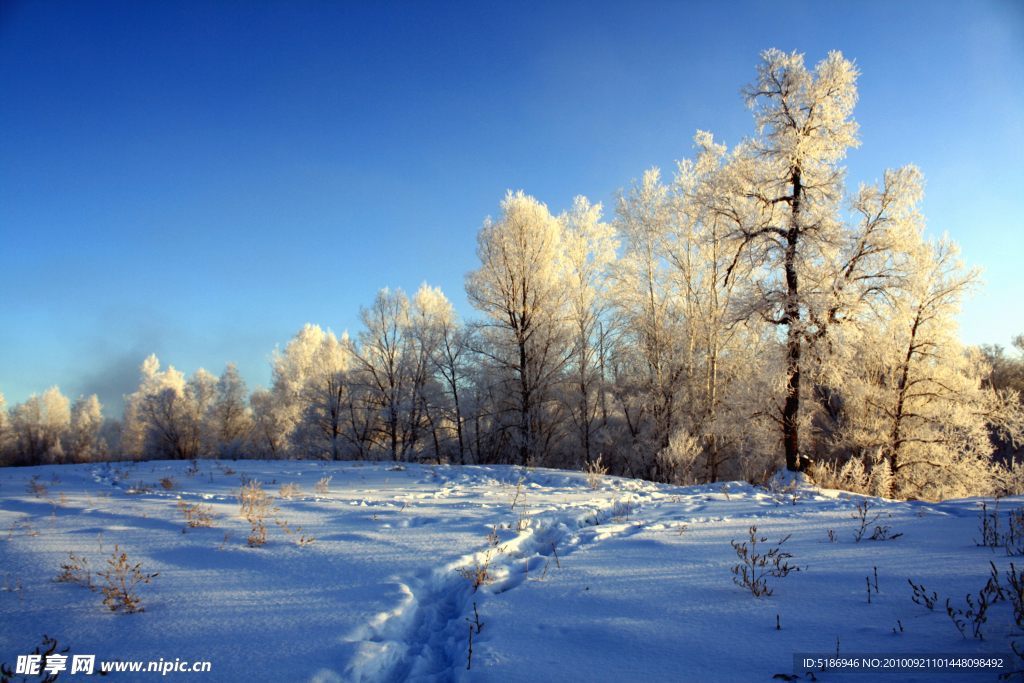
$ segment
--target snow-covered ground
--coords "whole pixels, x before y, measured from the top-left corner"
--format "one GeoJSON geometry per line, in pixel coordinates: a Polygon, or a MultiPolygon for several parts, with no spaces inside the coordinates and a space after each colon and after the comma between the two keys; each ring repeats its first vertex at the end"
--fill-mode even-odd
{"type": "MultiPolygon", "coordinates": [[[[187,461],[0,469],[0,645],[0,661],[14,668],[18,655],[29,655],[47,634],[71,654],[96,655],[96,662],[144,662],[142,674],[114,674],[120,680],[192,679],[215,681],[531,681],[772,681],[776,674],[793,675],[793,653],[863,653],[1006,654],[1019,635],[1009,600],[992,605],[976,639],[968,622],[964,638],[946,612],[945,601],[967,613],[966,595],[978,596],[995,564],[1001,573],[1024,560],[978,544],[980,500],[896,502],[807,488],[775,493],[740,482],[683,488],[608,476],[591,490],[583,474],[541,469],[283,461],[199,461],[197,473],[187,461]],[[141,572],[159,574],[135,591],[146,611],[128,615],[105,608],[102,594],[76,584],[54,581],[72,552],[87,559],[96,586],[116,545],[141,572]],[[731,568],[740,562],[730,541],[748,541],[752,524],[768,539],[757,551],[781,544],[797,571],[766,581],[773,594],[757,597],[734,583],[731,568]],[[301,486],[302,494],[276,500],[265,547],[249,547],[235,494],[244,479],[258,479],[275,496],[286,483],[301,486]],[[213,528],[187,528],[178,501],[211,506],[217,517],[213,528]],[[146,663],[160,661],[210,662],[210,672],[145,672],[146,663]],[[934,610],[915,603],[908,579],[938,595],[934,610]],[[493,581],[474,588],[471,573],[487,561],[493,581]],[[304,547],[273,520],[317,539],[304,547]],[[865,500],[871,522],[859,543],[855,538],[865,500]],[[869,540],[876,526],[887,527],[892,540],[869,540]],[[330,477],[329,492],[316,492],[317,481],[330,477]]],[[[996,673],[849,673],[814,669],[817,681],[996,681],[996,673]]],[[[1024,501],[1003,499],[1004,513],[1024,501]]],[[[79,680],[70,667],[59,679],[79,680]]]]}

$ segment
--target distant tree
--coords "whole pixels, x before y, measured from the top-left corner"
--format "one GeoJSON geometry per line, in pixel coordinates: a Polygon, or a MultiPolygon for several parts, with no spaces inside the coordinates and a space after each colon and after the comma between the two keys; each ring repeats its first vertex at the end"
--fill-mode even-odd
{"type": "Polygon", "coordinates": [[[683,352],[686,342],[682,337],[678,303],[664,256],[664,241],[675,215],[670,189],[661,182],[659,169],[651,169],[625,191],[618,192],[615,224],[623,251],[615,266],[615,283],[613,294],[622,336],[621,368],[624,372],[618,379],[615,393],[629,437],[625,465],[633,476],[654,477],[658,453],[669,447],[671,438],[678,426],[679,410],[677,402],[678,388],[685,369],[683,352]]]}
{"type": "Polygon", "coordinates": [[[185,400],[182,405],[189,442],[188,448],[199,457],[212,457],[216,452],[216,446],[219,440],[211,415],[218,397],[218,379],[211,373],[200,367],[187,381],[185,389],[185,400]]]}
{"type": "Polygon", "coordinates": [[[12,438],[10,420],[6,407],[7,405],[2,392],[0,392],[0,464],[7,464],[8,458],[11,457],[10,450],[12,438]]]}
{"type": "Polygon", "coordinates": [[[464,439],[458,387],[462,370],[460,359],[463,350],[460,345],[458,319],[451,304],[439,288],[431,287],[424,283],[411,300],[408,334],[412,347],[412,367],[415,408],[412,418],[413,423],[422,422],[424,431],[429,432],[434,458],[440,459],[450,452],[454,453],[459,463],[464,462],[464,439]]]}
{"type": "Polygon", "coordinates": [[[567,334],[571,344],[565,395],[569,415],[579,448],[579,456],[583,463],[590,464],[600,457],[601,444],[607,442],[607,419],[605,363],[607,356],[606,332],[611,302],[609,291],[617,244],[614,227],[601,221],[601,204],[591,205],[585,197],[577,196],[571,210],[561,215],[566,290],[566,312],[567,334]]]}
{"type": "Polygon", "coordinates": [[[256,457],[275,458],[283,457],[287,451],[288,445],[287,438],[292,425],[287,422],[276,404],[274,393],[268,390],[259,388],[249,396],[249,403],[253,418],[252,448],[256,457]]]}
{"type": "MultiPolygon", "coordinates": [[[[675,305],[671,314],[676,318],[680,358],[684,371],[677,389],[682,435],[672,435],[682,444],[689,435],[695,440],[693,480],[717,482],[727,464],[742,454],[743,445],[749,434],[750,411],[742,409],[736,401],[736,384],[751,377],[751,370],[758,365],[754,355],[762,350],[763,330],[760,324],[738,324],[734,316],[751,281],[751,263],[747,260],[733,262],[730,240],[733,223],[718,211],[730,194],[729,157],[725,146],[714,143],[711,133],[699,132],[694,139],[697,158],[680,162],[672,185],[670,207],[672,215],[660,244],[675,305]]],[[[668,458],[661,467],[679,469],[668,458]]],[[[762,391],[766,399],[772,394],[762,391]]]]}
{"type": "Polygon", "coordinates": [[[235,363],[228,362],[224,372],[217,381],[215,387],[216,395],[208,416],[210,438],[215,445],[236,450],[249,438],[253,425],[251,411],[247,403],[247,390],[245,381],[239,374],[235,363]]]}
{"type": "Polygon", "coordinates": [[[1020,400],[1024,400],[1024,333],[1014,337],[1011,341],[1014,351],[1008,353],[1004,347],[998,344],[991,345],[987,344],[981,345],[980,350],[991,370],[986,382],[995,390],[1014,392],[1020,400]]]}
{"type": "Polygon", "coordinates": [[[933,244],[922,244],[907,271],[907,281],[902,289],[891,291],[894,306],[884,309],[878,328],[847,344],[860,349],[856,358],[859,371],[845,373],[842,393],[854,443],[870,460],[873,493],[890,497],[936,499],[994,493],[1000,484],[998,468],[993,466],[991,431],[1005,431],[1012,438],[1021,439],[1022,409],[1015,401],[980,382],[986,371],[981,354],[960,346],[955,319],[965,298],[978,286],[980,270],[965,268],[953,243],[941,239],[933,244]]]}
{"type": "Polygon", "coordinates": [[[260,427],[260,439],[270,439],[261,443],[261,450],[269,451],[280,457],[286,454],[293,433],[302,418],[303,396],[307,383],[317,371],[315,367],[315,355],[327,334],[318,326],[306,324],[295,334],[282,351],[275,349],[271,357],[272,375],[272,385],[269,396],[257,391],[253,396],[253,409],[260,427]]]}
{"type": "Polygon", "coordinates": [[[121,435],[121,447],[125,455],[134,459],[194,459],[210,454],[207,427],[207,416],[213,405],[217,378],[201,368],[187,381],[182,373],[170,366],[164,371],[160,371],[160,364],[155,355],[150,355],[141,366],[142,376],[139,390],[126,397],[125,419],[121,435]]]}
{"type": "Polygon", "coordinates": [[[366,400],[376,414],[377,441],[388,459],[399,461],[406,458],[411,449],[415,449],[420,437],[420,429],[416,391],[418,361],[410,334],[410,302],[406,294],[399,288],[393,292],[387,287],[378,292],[371,307],[360,307],[360,319],[364,327],[358,336],[358,354],[354,357],[359,369],[360,383],[365,393],[366,400]]]}
{"type": "Polygon", "coordinates": [[[464,393],[470,372],[466,331],[452,305],[439,288],[432,288],[424,284],[413,298],[414,314],[412,332],[432,368],[431,373],[437,378],[437,391],[444,394],[444,398],[432,399],[435,406],[431,419],[431,428],[435,434],[439,431],[437,423],[438,419],[451,425],[454,432],[453,449],[458,463],[465,463],[468,446],[466,442],[464,393]]]}
{"type": "Polygon", "coordinates": [[[69,427],[66,438],[68,456],[71,461],[79,463],[101,461],[107,456],[107,443],[100,435],[104,422],[101,405],[97,396],[94,394],[88,397],[80,396],[71,407],[69,427]]]}
{"type": "Polygon", "coordinates": [[[308,457],[339,459],[349,438],[346,434],[346,410],[348,391],[345,374],[348,366],[350,352],[346,335],[340,340],[330,331],[325,332],[318,326],[306,324],[292,339],[282,353],[275,352],[273,359],[273,385],[270,398],[258,393],[252,397],[258,428],[266,449],[281,453],[279,440],[283,434],[296,453],[308,457]]]}
{"type": "Polygon", "coordinates": [[[300,422],[293,435],[293,442],[304,456],[336,460],[342,459],[348,445],[352,440],[348,409],[352,397],[347,375],[352,354],[347,335],[337,338],[329,330],[321,338],[312,355],[311,371],[300,394],[302,409],[300,422]]]}
{"type": "Polygon", "coordinates": [[[11,427],[13,435],[16,460],[26,464],[62,463],[65,457],[61,438],[70,423],[70,401],[60,393],[58,387],[54,386],[43,393],[41,397],[34,394],[25,402],[15,407],[11,416],[11,427]]]}
{"type": "Polygon", "coordinates": [[[698,158],[681,162],[672,185],[662,184],[659,170],[653,169],[618,197],[616,226],[624,249],[616,265],[617,285],[614,290],[622,357],[630,379],[615,388],[639,463],[629,468],[645,476],[675,483],[718,480],[725,463],[736,458],[744,448],[753,411],[745,403],[743,415],[729,388],[756,365],[752,356],[760,341],[756,324],[738,324],[734,314],[749,282],[749,260],[733,263],[730,242],[731,221],[722,215],[721,207],[729,198],[729,160],[724,146],[715,144],[710,134],[697,133],[698,158]]]}
{"type": "Polygon", "coordinates": [[[501,418],[507,421],[506,428],[517,463],[541,462],[552,452],[561,435],[558,389],[567,360],[569,343],[565,322],[565,308],[568,296],[564,266],[561,225],[541,202],[520,192],[514,194],[510,191],[501,205],[502,213],[497,221],[486,220],[479,232],[477,252],[482,266],[466,275],[466,290],[470,303],[484,315],[476,351],[494,370],[489,374],[501,384],[501,418]]]}

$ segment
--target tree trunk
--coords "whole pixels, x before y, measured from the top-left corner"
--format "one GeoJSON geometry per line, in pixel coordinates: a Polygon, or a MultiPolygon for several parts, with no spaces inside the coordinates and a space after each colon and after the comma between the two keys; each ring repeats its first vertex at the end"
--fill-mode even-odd
{"type": "Polygon", "coordinates": [[[783,415],[783,437],[787,470],[794,472],[802,470],[804,465],[799,452],[799,424],[801,372],[802,331],[799,327],[800,315],[799,288],[796,259],[799,236],[799,218],[803,191],[800,168],[792,168],[791,175],[793,191],[790,199],[792,216],[787,236],[787,243],[785,255],[785,264],[787,291],[784,318],[787,328],[787,392],[783,415]]]}

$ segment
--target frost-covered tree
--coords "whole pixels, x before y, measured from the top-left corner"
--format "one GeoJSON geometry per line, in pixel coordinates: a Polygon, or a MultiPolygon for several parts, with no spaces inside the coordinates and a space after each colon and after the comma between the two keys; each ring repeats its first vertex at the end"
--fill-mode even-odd
{"type": "Polygon", "coordinates": [[[134,459],[195,459],[210,454],[210,441],[207,429],[207,417],[213,405],[216,392],[216,377],[201,368],[186,381],[184,375],[170,366],[162,372],[156,355],[150,355],[141,366],[142,377],[139,390],[126,397],[125,420],[121,435],[121,448],[125,455],[134,459]]]}
{"type": "Polygon", "coordinates": [[[7,464],[12,439],[10,421],[6,407],[7,405],[2,392],[0,392],[0,463],[7,464]]]}
{"type": "Polygon", "coordinates": [[[215,454],[216,446],[219,441],[212,415],[218,396],[218,379],[211,373],[200,367],[187,381],[185,389],[185,400],[182,407],[188,432],[189,447],[197,455],[193,457],[209,457],[215,454]]]}
{"type": "Polygon", "coordinates": [[[661,240],[661,249],[671,292],[675,299],[672,313],[678,321],[677,330],[683,373],[677,389],[680,412],[680,429],[695,439],[697,452],[693,479],[716,482],[725,466],[740,455],[749,430],[744,426],[751,413],[740,410],[734,396],[734,385],[751,374],[754,353],[760,349],[760,331],[756,325],[738,324],[734,317],[736,303],[750,279],[749,262],[732,262],[729,242],[730,222],[717,211],[729,189],[726,147],[715,143],[709,133],[700,132],[695,137],[696,159],[681,161],[672,186],[670,205],[673,215],[661,240]],[[725,277],[731,266],[731,277],[725,277]]]}
{"type": "Polygon", "coordinates": [[[567,333],[571,344],[565,393],[568,412],[579,449],[578,458],[572,458],[573,464],[580,462],[590,464],[600,457],[601,444],[607,443],[607,418],[605,366],[608,342],[606,334],[610,304],[609,288],[617,244],[614,227],[601,221],[601,204],[591,205],[585,197],[577,196],[571,210],[558,216],[562,225],[563,257],[566,281],[566,311],[567,333]]]}
{"type": "Polygon", "coordinates": [[[1024,400],[1024,333],[1016,336],[1011,341],[1013,350],[1008,352],[1001,344],[983,344],[980,348],[986,362],[991,368],[991,372],[986,382],[995,390],[1014,392],[1020,400],[1024,400]]]}
{"type": "Polygon", "coordinates": [[[652,169],[625,191],[618,193],[616,226],[623,248],[621,257],[615,265],[614,298],[619,336],[618,371],[615,394],[629,435],[624,464],[629,473],[638,476],[660,478],[658,454],[669,450],[672,437],[679,430],[680,398],[686,379],[685,353],[687,346],[679,292],[666,256],[667,236],[673,232],[678,215],[675,198],[670,187],[662,183],[659,169],[652,169]]]}
{"type": "Polygon", "coordinates": [[[549,213],[546,206],[522,192],[510,192],[501,204],[501,214],[496,221],[487,219],[478,234],[477,253],[482,266],[466,275],[466,290],[470,303],[484,315],[475,350],[491,368],[488,375],[500,384],[500,403],[495,416],[508,438],[512,459],[521,464],[542,461],[553,452],[561,434],[558,388],[568,355],[568,338],[565,321],[565,309],[568,295],[564,266],[561,223],[549,213]]]}
{"type": "Polygon", "coordinates": [[[70,424],[70,402],[60,391],[55,385],[39,396],[34,394],[25,402],[16,406],[11,413],[11,427],[15,460],[25,464],[63,463],[65,455],[61,439],[70,424]]]}
{"type": "Polygon", "coordinates": [[[675,218],[669,188],[662,183],[658,169],[652,169],[626,191],[618,193],[615,224],[623,248],[621,257],[616,264],[614,295],[620,328],[623,336],[622,365],[624,372],[618,379],[615,393],[632,443],[629,448],[640,461],[636,476],[652,476],[657,454],[668,447],[678,423],[677,386],[684,371],[679,325],[681,321],[675,309],[678,299],[674,295],[663,256],[664,236],[670,232],[669,223],[675,218]]]}
{"type": "Polygon", "coordinates": [[[744,318],[756,317],[779,328],[786,354],[777,376],[785,391],[778,415],[787,470],[803,470],[808,460],[801,448],[801,433],[808,431],[816,406],[805,391],[830,373],[834,337],[861,323],[866,310],[900,285],[903,254],[919,240],[920,222],[915,205],[920,196],[919,172],[913,167],[886,172],[882,185],[865,187],[848,196],[844,183],[844,169],[839,165],[849,148],[859,144],[852,112],[857,98],[855,66],[834,51],[811,72],[804,65],[802,55],[769,50],[763,54],[757,81],[743,90],[749,106],[754,107],[758,135],[744,142],[732,154],[723,177],[730,185],[714,210],[729,224],[734,254],[729,278],[744,261],[753,265],[753,278],[738,312],[744,318]],[[853,218],[846,220],[843,214],[844,202],[852,207],[853,218]]]}
{"type": "Polygon", "coordinates": [[[251,411],[247,402],[247,392],[245,380],[238,374],[236,363],[229,362],[215,385],[215,399],[207,417],[209,437],[217,451],[236,452],[244,447],[244,442],[249,438],[253,424],[251,411]]]}
{"type": "Polygon", "coordinates": [[[97,395],[93,394],[88,397],[80,396],[71,407],[69,427],[65,438],[67,453],[71,461],[80,463],[98,461],[104,459],[107,454],[107,444],[100,434],[104,421],[102,413],[102,406],[99,401],[97,395]]]}
{"type": "Polygon", "coordinates": [[[275,352],[273,358],[273,385],[269,397],[259,391],[253,397],[253,406],[262,448],[280,455],[285,437],[290,447],[300,456],[333,459],[339,459],[350,441],[347,419],[349,392],[346,376],[350,353],[347,335],[339,339],[331,332],[322,330],[319,326],[306,324],[292,339],[282,352],[275,352]]]}
{"type": "Polygon", "coordinates": [[[681,162],[672,185],[664,185],[656,168],[619,195],[616,224],[624,252],[616,265],[617,285],[614,291],[625,374],[616,388],[641,475],[682,483],[691,480],[717,481],[724,465],[746,449],[745,427],[752,414],[737,414],[738,403],[730,399],[729,386],[750,373],[752,351],[759,346],[755,325],[737,324],[735,314],[737,294],[747,285],[749,265],[745,259],[733,265],[729,239],[731,224],[719,211],[730,190],[728,160],[724,146],[715,144],[709,133],[697,134],[698,158],[681,162]],[[693,450],[679,445],[695,443],[693,450]],[[724,277],[732,265],[732,277],[724,277]]]}
{"type": "Polygon", "coordinates": [[[453,434],[451,450],[460,464],[466,462],[467,448],[464,420],[466,415],[465,410],[464,390],[468,381],[469,367],[466,331],[452,305],[439,288],[432,288],[424,284],[414,297],[413,307],[416,312],[413,333],[426,353],[437,383],[437,390],[444,396],[434,400],[436,419],[451,426],[453,434]]]}
{"type": "Polygon", "coordinates": [[[273,458],[283,457],[287,452],[288,445],[287,438],[293,425],[286,421],[276,403],[274,394],[268,389],[258,388],[249,396],[249,404],[253,419],[252,444],[253,454],[258,457],[273,458]]]}
{"type": "Polygon", "coordinates": [[[413,419],[422,421],[429,434],[433,456],[438,459],[452,454],[460,464],[466,461],[462,411],[459,392],[465,365],[463,358],[465,348],[462,336],[462,327],[451,304],[439,288],[431,287],[424,283],[413,297],[410,310],[409,336],[414,350],[413,375],[413,388],[417,409],[413,419]]]}
{"type": "Polygon", "coordinates": [[[843,394],[853,444],[871,460],[871,493],[893,497],[914,497],[932,499],[992,493],[998,485],[998,472],[992,462],[992,430],[1005,430],[1010,437],[1020,438],[1020,406],[1013,398],[981,384],[986,370],[981,353],[960,346],[955,319],[964,300],[978,284],[979,269],[965,269],[954,244],[945,239],[921,245],[907,270],[907,279],[902,289],[891,292],[892,305],[884,309],[878,327],[859,339],[857,361],[860,373],[847,373],[843,394]]]}
{"type": "Polygon", "coordinates": [[[300,446],[304,455],[335,460],[341,459],[351,439],[347,408],[350,401],[350,389],[347,382],[347,373],[351,353],[347,334],[338,339],[329,330],[316,348],[313,358],[313,372],[306,382],[301,397],[303,408],[302,418],[292,441],[300,446]]]}
{"type": "Polygon", "coordinates": [[[355,357],[366,402],[376,415],[375,426],[379,446],[391,460],[405,460],[410,449],[415,448],[420,436],[420,426],[416,393],[417,369],[417,358],[410,334],[410,300],[400,288],[393,291],[385,287],[378,292],[371,307],[360,309],[360,319],[364,326],[358,337],[358,353],[355,357]]]}

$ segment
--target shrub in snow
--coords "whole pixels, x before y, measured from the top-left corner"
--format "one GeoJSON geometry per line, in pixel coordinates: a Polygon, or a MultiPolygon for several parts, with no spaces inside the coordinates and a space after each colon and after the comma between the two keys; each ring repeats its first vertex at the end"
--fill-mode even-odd
{"type": "Polygon", "coordinates": [[[237,495],[240,506],[240,516],[250,522],[252,529],[247,538],[250,547],[259,547],[265,544],[267,535],[264,519],[271,516],[278,511],[278,508],[272,505],[273,497],[269,497],[258,480],[251,480],[242,486],[237,495]]]}
{"type": "Polygon", "coordinates": [[[216,516],[211,505],[203,506],[199,504],[191,505],[180,499],[176,507],[183,515],[189,527],[193,528],[202,527],[209,528],[215,526],[214,520],[216,516]]]}
{"type": "Polygon", "coordinates": [[[608,468],[602,465],[602,456],[599,456],[596,460],[585,465],[583,469],[585,476],[586,483],[590,489],[594,490],[598,489],[604,476],[608,473],[608,468]]]}
{"type": "Polygon", "coordinates": [[[287,534],[295,536],[297,540],[295,542],[301,547],[305,547],[314,542],[317,538],[302,533],[302,527],[298,526],[295,530],[290,529],[287,521],[283,522],[275,519],[275,521],[282,529],[287,534]]]}
{"type": "Polygon", "coordinates": [[[62,571],[52,581],[58,583],[75,583],[96,590],[91,581],[91,572],[88,568],[87,560],[84,556],[80,557],[75,555],[74,552],[69,552],[69,561],[60,565],[62,571]]]}
{"type": "Polygon", "coordinates": [[[329,494],[330,490],[329,488],[331,480],[333,479],[333,475],[330,477],[326,477],[319,480],[315,486],[315,488],[317,495],[324,496],[329,494]]]}
{"type": "Polygon", "coordinates": [[[749,549],[746,541],[739,543],[731,540],[731,544],[742,562],[731,569],[736,584],[750,590],[753,596],[771,595],[774,589],[767,587],[767,577],[783,578],[796,569],[785,562],[793,556],[781,551],[780,547],[788,539],[789,535],[780,540],[777,545],[762,553],[757,553],[757,544],[767,542],[766,536],[758,537],[756,526],[750,526],[749,549]]]}
{"type": "Polygon", "coordinates": [[[296,484],[282,484],[282,485],[278,493],[279,497],[284,498],[302,497],[304,493],[300,485],[296,484]]]}
{"type": "Polygon", "coordinates": [[[488,585],[494,581],[491,564],[494,558],[505,550],[505,546],[498,547],[499,540],[497,532],[497,525],[495,525],[487,537],[487,545],[482,553],[482,559],[479,553],[473,565],[456,569],[459,575],[470,580],[475,589],[482,585],[488,585]]]}
{"type": "Polygon", "coordinates": [[[112,558],[108,562],[108,570],[104,572],[98,572],[98,576],[103,577],[107,583],[101,590],[105,596],[104,602],[113,612],[122,609],[127,613],[141,612],[146,610],[141,606],[141,602],[134,592],[135,587],[140,583],[148,584],[151,579],[159,575],[159,573],[145,574],[141,572],[141,563],[131,566],[126,553],[119,551],[119,547],[115,544],[115,550],[112,554],[112,558]]]}

